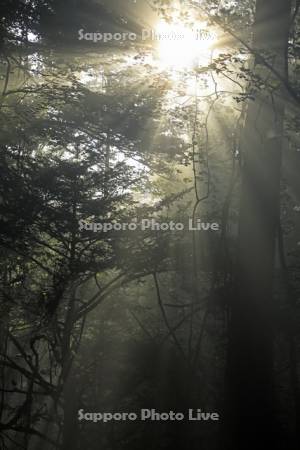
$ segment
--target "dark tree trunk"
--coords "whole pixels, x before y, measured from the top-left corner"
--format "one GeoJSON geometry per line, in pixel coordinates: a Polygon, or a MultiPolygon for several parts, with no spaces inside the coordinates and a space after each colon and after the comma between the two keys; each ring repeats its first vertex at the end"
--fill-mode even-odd
{"type": "MultiPolygon", "coordinates": [[[[272,97],[266,93],[260,93],[254,102],[249,103],[242,147],[243,161],[239,243],[236,285],[236,294],[232,300],[229,336],[226,409],[225,414],[226,444],[223,448],[234,450],[244,450],[262,448],[282,449],[280,434],[276,421],[276,402],[273,378],[273,309],[272,294],[275,241],[278,228],[282,137],[284,106],[282,99],[283,90],[272,97]]],[[[257,0],[254,30],[254,47],[261,53],[266,50],[273,54],[272,65],[282,76],[286,76],[286,52],[290,20],[291,0],[257,0]]],[[[255,71],[264,78],[278,80],[271,71],[266,68],[260,59],[256,56],[255,71]]]]}
{"type": "MultiPolygon", "coordinates": [[[[79,442],[78,444],[79,429],[77,415],[79,407],[78,402],[78,388],[74,368],[74,358],[72,354],[72,330],[73,324],[76,294],[76,290],[75,288],[71,290],[65,321],[64,335],[62,349],[63,360],[62,369],[63,391],[63,412],[64,420],[63,425],[62,450],[70,450],[68,449],[77,450],[79,442]]],[[[73,257],[71,260],[71,265],[73,262],[73,257]]]]}
{"type": "Polygon", "coordinates": [[[79,441],[78,411],[79,407],[78,402],[78,396],[76,382],[75,378],[70,374],[68,378],[65,380],[64,385],[63,397],[64,403],[64,422],[63,427],[62,446],[62,450],[74,450],[78,449],[79,441]]]}

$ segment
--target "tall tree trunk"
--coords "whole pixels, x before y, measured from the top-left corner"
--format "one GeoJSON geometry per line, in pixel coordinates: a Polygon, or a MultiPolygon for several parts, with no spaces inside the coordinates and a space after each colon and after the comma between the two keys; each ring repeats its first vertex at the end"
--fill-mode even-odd
{"type": "Polygon", "coordinates": [[[71,293],[66,316],[64,333],[62,359],[63,359],[62,370],[63,394],[63,413],[64,417],[62,443],[62,450],[67,450],[71,449],[74,450],[78,449],[78,435],[79,429],[77,417],[77,413],[79,408],[78,401],[78,392],[75,373],[74,372],[74,364],[72,352],[72,330],[74,315],[76,289],[73,289],[71,293]]]}
{"type": "MultiPolygon", "coordinates": [[[[229,336],[227,382],[227,410],[225,416],[227,431],[225,448],[232,450],[252,450],[258,448],[280,448],[280,438],[276,421],[276,405],[273,378],[273,311],[272,292],[275,243],[279,217],[280,177],[284,105],[282,99],[283,90],[272,97],[266,93],[260,93],[254,102],[249,103],[242,147],[243,159],[238,260],[236,284],[236,294],[232,300],[229,336]]],[[[291,0],[257,0],[254,30],[254,46],[261,54],[265,51],[271,52],[273,56],[272,65],[282,76],[286,76],[286,53],[290,20],[291,0]]],[[[273,73],[264,66],[258,56],[255,62],[256,73],[270,80],[274,77],[273,73]]]]}

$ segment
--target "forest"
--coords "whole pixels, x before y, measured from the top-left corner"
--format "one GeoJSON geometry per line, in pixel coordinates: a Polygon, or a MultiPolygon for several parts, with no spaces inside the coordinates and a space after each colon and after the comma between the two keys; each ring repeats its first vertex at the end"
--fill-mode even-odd
{"type": "Polygon", "coordinates": [[[300,448],[300,81],[300,0],[1,0],[0,18],[0,450],[296,450],[300,448]]]}

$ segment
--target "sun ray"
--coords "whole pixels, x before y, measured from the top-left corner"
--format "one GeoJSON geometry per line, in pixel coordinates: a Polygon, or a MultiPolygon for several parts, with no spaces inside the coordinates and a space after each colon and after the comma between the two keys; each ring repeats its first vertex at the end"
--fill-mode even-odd
{"type": "Polygon", "coordinates": [[[186,69],[202,65],[207,64],[210,58],[212,48],[216,41],[216,36],[212,31],[208,30],[206,23],[198,23],[195,29],[190,28],[181,23],[170,23],[162,20],[158,22],[155,31],[155,38],[158,42],[158,55],[161,66],[167,68],[182,69],[186,69]]]}

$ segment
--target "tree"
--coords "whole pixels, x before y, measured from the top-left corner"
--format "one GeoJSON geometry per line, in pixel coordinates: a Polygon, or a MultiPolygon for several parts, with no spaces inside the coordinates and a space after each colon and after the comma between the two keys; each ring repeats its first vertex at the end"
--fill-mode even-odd
{"type": "MultiPolygon", "coordinates": [[[[237,268],[236,291],[231,303],[231,317],[228,353],[228,383],[227,414],[229,418],[227,424],[230,436],[226,448],[248,449],[260,446],[266,448],[281,448],[281,438],[276,419],[276,396],[274,386],[274,328],[275,306],[273,296],[273,283],[276,237],[279,231],[279,221],[281,157],[283,141],[284,99],[287,95],[283,86],[274,78],[274,74],[264,65],[259,56],[255,57],[255,71],[266,80],[271,77],[277,89],[272,92],[261,93],[248,106],[242,149],[243,160],[239,242],[237,268]]],[[[287,80],[287,50],[291,12],[291,2],[284,0],[269,1],[261,0],[256,3],[256,13],[253,32],[253,48],[270,60],[273,68],[287,80]]]]}

